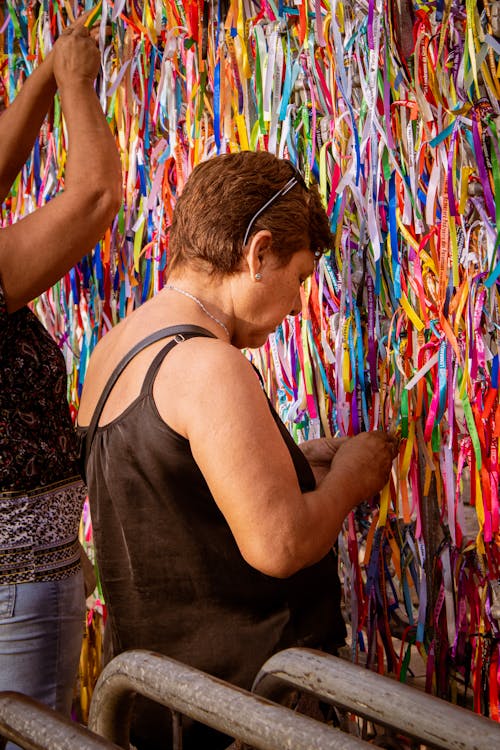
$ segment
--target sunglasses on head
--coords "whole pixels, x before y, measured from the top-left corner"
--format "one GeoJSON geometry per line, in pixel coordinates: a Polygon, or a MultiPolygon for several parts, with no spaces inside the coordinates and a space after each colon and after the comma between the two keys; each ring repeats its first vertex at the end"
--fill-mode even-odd
{"type": "Polygon", "coordinates": [[[249,222],[246,229],[243,240],[243,247],[247,244],[252,228],[259,216],[280,198],[286,195],[295,185],[299,184],[308,192],[308,188],[302,175],[295,165],[287,160],[287,163],[293,171],[293,175],[282,188],[275,193],[252,217],[249,222]]]}

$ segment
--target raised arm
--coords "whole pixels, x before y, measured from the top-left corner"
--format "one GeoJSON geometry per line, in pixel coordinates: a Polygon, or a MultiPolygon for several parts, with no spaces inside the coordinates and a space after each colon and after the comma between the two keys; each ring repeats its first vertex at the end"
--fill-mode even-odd
{"type": "Polygon", "coordinates": [[[56,84],[53,74],[53,55],[51,51],[44,61],[33,72],[24,83],[20,91],[10,106],[4,111],[0,117],[0,203],[6,197],[16,177],[29,155],[44,119],[52,103],[56,90],[56,84]]]}
{"type": "MultiPolygon", "coordinates": [[[[16,310],[52,285],[86,253],[90,251],[109,225],[119,207],[121,198],[121,170],[117,148],[94,89],[94,80],[100,65],[99,52],[87,29],[81,24],[61,36],[55,44],[42,76],[47,76],[51,68],[59,91],[69,139],[68,154],[65,172],[65,188],[49,203],[14,224],[0,231],[0,275],[9,313],[16,310]]],[[[29,107],[28,96],[24,106],[29,107]]]]}
{"type": "MultiPolygon", "coordinates": [[[[51,51],[40,65],[30,75],[13,101],[0,117],[0,203],[6,197],[16,177],[29,155],[44,119],[53,101],[57,86],[54,76],[53,67],[53,51],[51,51]]],[[[79,17],[73,25],[73,29],[83,26],[90,12],[86,12],[79,17]]]]}

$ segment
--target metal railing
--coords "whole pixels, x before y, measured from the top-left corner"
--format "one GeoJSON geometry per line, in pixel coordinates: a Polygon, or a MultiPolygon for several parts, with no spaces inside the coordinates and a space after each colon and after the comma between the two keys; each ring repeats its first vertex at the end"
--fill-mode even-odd
{"type": "Polygon", "coordinates": [[[116,745],[96,735],[87,729],[29,697],[15,692],[0,692],[0,747],[3,747],[3,739],[14,742],[26,750],[119,750],[116,745]]]}
{"type": "Polygon", "coordinates": [[[292,690],[299,690],[336,707],[440,750],[478,750],[500,747],[500,725],[483,717],[336,657],[308,649],[292,648],[276,654],[265,663],[256,678],[251,693],[162,655],[147,651],[124,652],[107,665],[99,677],[91,703],[88,730],[26,696],[12,692],[0,693],[0,749],[3,737],[27,750],[116,750],[129,747],[130,718],[134,697],[138,693],[171,709],[174,716],[173,747],[181,747],[178,717],[182,714],[262,750],[366,750],[373,746],[354,736],[292,711],[276,703],[292,690]]]}
{"type": "MultiPolygon", "coordinates": [[[[130,715],[135,692],[186,716],[262,750],[367,750],[373,746],[355,737],[241,689],[168,657],[148,651],[134,650],[119,654],[104,668],[95,686],[90,708],[89,728],[123,748],[129,748],[130,715]]],[[[175,721],[174,722],[174,747],[176,746],[175,721]]]]}
{"type": "Polygon", "coordinates": [[[489,719],[425,693],[417,689],[370,671],[340,658],[309,649],[292,648],[274,654],[262,667],[254,682],[252,691],[271,700],[281,700],[285,691],[298,689],[335,706],[369,720],[376,724],[395,730],[439,750],[482,750],[488,748],[500,748],[500,725],[489,719]]]}

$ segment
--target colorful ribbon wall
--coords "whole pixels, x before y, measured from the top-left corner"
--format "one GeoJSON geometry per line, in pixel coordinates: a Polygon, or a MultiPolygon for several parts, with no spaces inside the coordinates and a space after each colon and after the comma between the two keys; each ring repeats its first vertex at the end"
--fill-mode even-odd
{"type": "MultiPolygon", "coordinates": [[[[307,179],[319,182],[336,240],[305,291],[302,318],[286,320],[264,349],[249,354],[258,364],[282,416],[297,441],[323,434],[350,435],[368,429],[398,429],[403,440],[390,484],[376,501],[362,505],[346,522],[339,551],[353,636],[353,660],[365,650],[368,666],[406,678],[411,650],[416,647],[426,663],[428,691],[464,703],[464,691],[471,693],[475,710],[498,720],[500,599],[498,332],[500,277],[500,40],[498,0],[415,2],[380,0],[277,2],[273,0],[184,0],[104,0],[95,9],[103,67],[96,88],[121,152],[124,177],[124,206],[100,245],[34,306],[59,343],[68,363],[70,401],[76,410],[90,352],[101,335],[162,286],[168,259],[168,228],[176,197],[194,165],[211,154],[240,149],[267,149],[298,164],[307,179]],[[394,652],[393,633],[402,639],[401,653],[394,652]]],[[[84,6],[68,0],[7,1],[0,12],[0,95],[7,104],[65,26],[84,6]]],[[[66,142],[58,102],[2,210],[2,227],[41,205],[62,186],[66,142]]]]}

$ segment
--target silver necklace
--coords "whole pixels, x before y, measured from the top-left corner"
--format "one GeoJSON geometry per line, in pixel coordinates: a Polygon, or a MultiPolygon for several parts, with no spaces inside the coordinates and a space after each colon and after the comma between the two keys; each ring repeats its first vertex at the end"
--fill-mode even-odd
{"type": "Polygon", "coordinates": [[[209,312],[201,301],[197,297],[190,293],[171,284],[167,284],[164,288],[173,290],[189,298],[195,302],[203,311],[206,315],[223,328],[227,335],[229,340],[231,338],[229,331],[225,324],[220,320],[209,312]]]}

